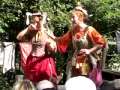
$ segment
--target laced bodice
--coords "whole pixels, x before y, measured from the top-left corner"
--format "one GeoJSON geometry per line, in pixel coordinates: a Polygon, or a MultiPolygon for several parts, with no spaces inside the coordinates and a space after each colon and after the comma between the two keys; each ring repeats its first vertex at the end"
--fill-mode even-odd
{"type": "Polygon", "coordinates": [[[34,56],[44,56],[45,54],[45,47],[47,42],[48,36],[47,37],[46,33],[40,31],[40,33],[39,31],[37,35],[36,33],[36,35],[32,40],[32,50],[31,54],[34,56]]]}
{"type": "Polygon", "coordinates": [[[82,37],[78,36],[79,34],[77,36],[77,34],[72,37],[72,41],[74,49],[76,50],[80,50],[82,48],[87,48],[88,46],[87,33],[85,32],[80,36],[82,37]]]}

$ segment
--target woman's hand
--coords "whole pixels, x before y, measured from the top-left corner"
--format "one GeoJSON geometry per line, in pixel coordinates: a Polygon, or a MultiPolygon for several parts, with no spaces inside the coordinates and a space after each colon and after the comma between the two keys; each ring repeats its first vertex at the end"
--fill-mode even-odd
{"type": "Polygon", "coordinates": [[[56,42],[51,39],[52,40],[49,39],[48,43],[46,45],[48,50],[53,51],[51,52],[56,52],[57,51],[57,47],[56,42]]]}
{"type": "Polygon", "coordinates": [[[82,49],[81,48],[80,53],[84,53],[88,55],[92,52],[91,51],[90,49],[82,49]]]}
{"type": "Polygon", "coordinates": [[[28,27],[30,31],[39,31],[40,27],[40,23],[35,23],[37,24],[30,24],[28,27]]]}
{"type": "Polygon", "coordinates": [[[84,53],[88,55],[93,52],[94,52],[102,47],[99,45],[94,45],[92,48],[88,49],[82,49],[81,48],[80,53],[84,53]]]}

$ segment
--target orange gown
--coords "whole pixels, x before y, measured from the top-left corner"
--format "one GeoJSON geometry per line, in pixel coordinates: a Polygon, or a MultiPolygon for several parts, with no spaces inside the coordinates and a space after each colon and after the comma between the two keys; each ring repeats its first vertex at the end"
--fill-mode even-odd
{"type": "MultiPolygon", "coordinates": [[[[104,47],[105,49],[106,43],[106,42],[102,35],[96,31],[96,29],[90,26],[88,27],[83,31],[79,31],[81,30],[77,27],[76,27],[72,30],[67,32],[64,36],[60,37],[59,38],[57,44],[58,50],[63,53],[65,53],[67,50],[70,43],[72,42],[73,49],[74,53],[72,55],[72,60],[70,61],[72,65],[72,71],[71,69],[72,75],[72,76],[76,76],[83,75],[90,77],[93,81],[95,81],[96,84],[98,82],[96,81],[98,68],[101,65],[98,65],[99,60],[103,59],[102,58],[101,51],[99,54],[98,51],[92,53],[93,56],[96,56],[96,61],[92,61],[88,59],[92,59],[91,58],[83,53],[79,54],[80,49],[89,49],[93,47],[95,45],[100,45],[102,50],[104,47]],[[93,69],[93,67],[96,67],[96,70],[93,69]],[[94,73],[94,77],[93,75],[94,73]]],[[[100,68],[99,69],[100,71],[100,68]]]]}

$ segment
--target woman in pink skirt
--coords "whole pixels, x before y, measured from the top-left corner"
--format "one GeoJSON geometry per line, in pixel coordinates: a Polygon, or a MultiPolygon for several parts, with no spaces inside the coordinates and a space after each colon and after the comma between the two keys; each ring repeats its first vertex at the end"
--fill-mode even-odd
{"type": "Polygon", "coordinates": [[[21,56],[21,65],[24,72],[25,78],[30,80],[34,83],[36,84],[38,82],[42,80],[49,80],[53,82],[54,83],[56,83],[56,76],[57,78],[56,72],[55,59],[51,54],[50,52],[55,52],[56,50],[56,43],[52,41],[53,40],[49,37],[53,37],[54,39],[54,36],[52,32],[48,32],[48,29],[44,26],[46,21],[47,15],[46,13],[41,14],[40,12],[36,13],[27,13],[27,17],[29,17],[31,16],[33,20],[32,20],[33,22],[32,23],[28,25],[28,27],[20,32],[17,37],[18,40],[22,42],[18,43],[20,44],[21,56]]]}

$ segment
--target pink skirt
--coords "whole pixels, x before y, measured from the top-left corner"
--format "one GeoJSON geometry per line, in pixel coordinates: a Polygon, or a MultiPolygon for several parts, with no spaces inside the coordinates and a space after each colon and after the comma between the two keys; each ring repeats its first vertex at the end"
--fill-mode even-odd
{"type": "Polygon", "coordinates": [[[55,61],[53,57],[49,56],[38,57],[30,55],[31,56],[28,56],[26,63],[26,65],[24,65],[23,70],[24,70],[25,78],[30,80],[34,83],[36,83],[42,80],[46,80],[44,79],[48,80],[53,79],[51,80],[56,80],[57,75],[56,72],[56,68],[55,61]]]}

